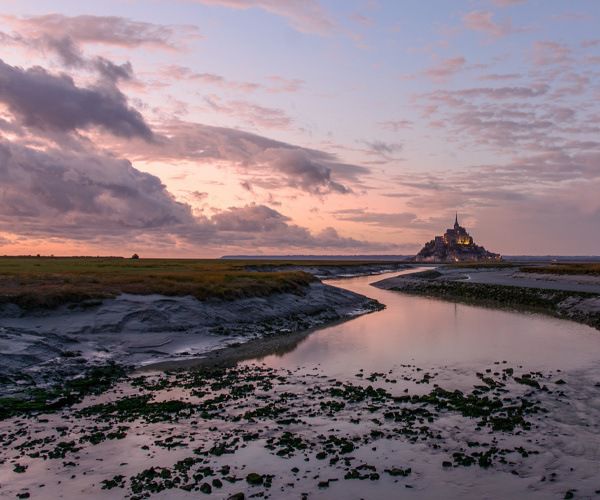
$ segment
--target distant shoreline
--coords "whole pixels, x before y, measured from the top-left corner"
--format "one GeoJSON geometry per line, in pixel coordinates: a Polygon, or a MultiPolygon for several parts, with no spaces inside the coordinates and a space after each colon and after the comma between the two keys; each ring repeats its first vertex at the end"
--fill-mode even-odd
{"type": "Polygon", "coordinates": [[[543,313],[555,317],[579,322],[600,330],[600,276],[566,275],[549,275],[530,273],[522,273],[517,269],[487,270],[477,270],[466,268],[453,269],[441,267],[434,271],[417,272],[387,279],[371,284],[379,288],[405,293],[482,306],[543,313]]]}

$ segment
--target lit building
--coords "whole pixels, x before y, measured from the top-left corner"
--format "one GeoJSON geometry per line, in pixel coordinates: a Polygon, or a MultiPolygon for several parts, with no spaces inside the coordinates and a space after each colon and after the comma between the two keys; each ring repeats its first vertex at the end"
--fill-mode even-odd
{"type": "Polygon", "coordinates": [[[501,260],[501,255],[487,251],[484,247],[476,245],[471,237],[464,227],[459,225],[457,213],[455,219],[453,228],[449,228],[442,236],[437,236],[423,247],[414,259],[418,261],[435,262],[481,261],[484,260],[501,260]]]}

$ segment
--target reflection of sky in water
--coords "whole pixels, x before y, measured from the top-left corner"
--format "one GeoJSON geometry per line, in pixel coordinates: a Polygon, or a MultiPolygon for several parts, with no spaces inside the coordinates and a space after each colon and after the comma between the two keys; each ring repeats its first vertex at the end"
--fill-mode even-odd
{"type": "Polygon", "coordinates": [[[553,368],[570,369],[582,367],[600,358],[600,332],[590,327],[538,314],[511,312],[407,295],[378,289],[368,284],[388,276],[370,276],[329,282],[376,299],[388,307],[384,310],[315,332],[298,345],[296,349],[282,356],[269,356],[262,361],[272,366],[308,366],[320,364],[331,375],[354,374],[357,368],[384,371],[402,363],[432,366],[459,366],[491,363],[504,360],[525,366],[530,369],[553,368]]]}

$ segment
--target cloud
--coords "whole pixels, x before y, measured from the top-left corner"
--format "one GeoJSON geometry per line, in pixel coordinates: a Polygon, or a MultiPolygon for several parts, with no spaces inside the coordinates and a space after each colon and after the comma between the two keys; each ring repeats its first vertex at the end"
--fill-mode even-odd
{"type": "Polygon", "coordinates": [[[252,92],[261,89],[262,85],[254,82],[241,82],[228,80],[223,76],[212,73],[205,73],[195,72],[191,69],[187,67],[176,65],[170,65],[161,72],[164,77],[171,78],[177,80],[186,80],[198,82],[207,85],[212,85],[228,89],[245,92],[252,92]]]}
{"type": "Polygon", "coordinates": [[[290,127],[292,120],[283,110],[279,109],[262,106],[243,100],[224,101],[214,94],[204,99],[212,111],[229,116],[235,117],[241,120],[241,121],[254,127],[264,128],[283,129],[290,127]]]}
{"type": "Polygon", "coordinates": [[[194,0],[197,2],[205,5],[223,7],[242,10],[257,8],[286,19],[291,26],[298,31],[303,33],[325,35],[330,33],[335,28],[335,24],[328,14],[322,7],[317,0],[194,0]]]}
{"type": "Polygon", "coordinates": [[[516,79],[521,78],[521,74],[513,73],[499,74],[493,73],[495,74],[489,74],[480,76],[478,80],[489,81],[498,81],[516,79]]]}
{"type": "Polygon", "coordinates": [[[130,48],[146,46],[172,50],[177,48],[180,39],[201,37],[196,26],[188,25],[161,25],[130,20],[124,17],[83,15],[70,17],[60,14],[48,14],[48,15],[24,17],[2,16],[2,20],[13,27],[21,36],[56,49],[66,55],[72,52],[76,44],[84,44],[88,43],[108,45],[130,48]]]}
{"type": "Polygon", "coordinates": [[[209,194],[208,192],[201,192],[197,190],[189,193],[194,200],[199,201],[203,200],[207,198],[209,194]]]}
{"type": "Polygon", "coordinates": [[[250,176],[252,185],[270,189],[290,187],[314,194],[321,195],[332,193],[346,194],[352,191],[351,185],[360,185],[361,178],[370,174],[370,170],[363,166],[345,163],[331,153],[301,147],[255,134],[234,129],[180,121],[175,121],[163,124],[155,130],[156,140],[153,144],[136,141],[115,144],[115,147],[123,153],[145,161],[193,161],[200,165],[204,162],[210,163],[221,162],[236,168],[245,175],[250,176]]]}
{"type": "Polygon", "coordinates": [[[258,157],[259,161],[264,161],[277,172],[284,175],[287,180],[288,186],[319,194],[334,192],[345,194],[351,191],[348,187],[336,181],[332,177],[332,166],[328,166],[326,161],[304,149],[299,148],[295,149],[267,149],[258,157]]]}
{"type": "Polygon", "coordinates": [[[382,129],[387,130],[394,132],[398,132],[398,131],[403,129],[412,128],[413,122],[409,120],[389,120],[387,121],[379,122],[378,124],[382,129]]]}
{"type": "Polygon", "coordinates": [[[463,16],[463,23],[467,29],[474,31],[481,32],[494,37],[501,37],[514,32],[514,30],[509,19],[500,24],[493,20],[493,13],[488,11],[471,11],[463,16]]]}
{"type": "Polygon", "coordinates": [[[439,61],[438,63],[425,70],[424,73],[427,76],[433,81],[437,83],[441,83],[445,82],[456,74],[464,69],[466,64],[466,59],[461,56],[460,57],[450,58],[439,61]]]}
{"type": "Polygon", "coordinates": [[[361,209],[346,209],[333,212],[335,216],[338,220],[356,222],[362,224],[367,224],[372,226],[390,228],[401,228],[418,223],[418,217],[415,213],[405,212],[394,212],[390,213],[372,212],[361,209]]]}
{"type": "Polygon", "coordinates": [[[275,75],[266,77],[270,84],[266,90],[271,93],[292,93],[300,91],[305,84],[304,80],[295,78],[296,79],[291,79],[275,75]]]}
{"type": "Polygon", "coordinates": [[[179,80],[185,80],[197,82],[207,85],[211,85],[230,90],[249,93],[261,90],[265,92],[274,94],[281,93],[290,93],[297,92],[301,89],[305,82],[299,79],[289,79],[279,76],[270,76],[266,77],[268,84],[252,82],[230,80],[219,74],[203,72],[195,72],[190,68],[178,65],[171,65],[163,69],[161,73],[163,77],[179,80]]]}
{"type": "Polygon", "coordinates": [[[424,111],[424,116],[448,134],[448,140],[454,144],[474,150],[486,150],[505,155],[505,159],[513,158],[518,150],[523,154],[561,149],[570,154],[583,151],[585,146],[600,130],[598,126],[591,117],[599,110],[593,95],[592,79],[586,74],[569,71],[558,71],[542,69],[542,78],[537,78],[527,85],[478,87],[449,90],[439,90],[417,96],[417,103],[424,111]],[[574,105],[568,100],[584,98],[589,105],[573,114],[574,105]]]}
{"type": "Polygon", "coordinates": [[[54,149],[44,152],[3,141],[0,145],[0,219],[2,229],[27,236],[36,235],[58,236],[76,239],[92,239],[100,235],[110,235],[141,231],[148,231],[173,225],[194,223],[188,206],[175,201],[157,177],[136,170],[128,161],[91,153],[76,153],[71,151],[54,149]]]}
{"type": "MultiPolygon", "coordinates": [[[[105,241],[122,248],[134,241],[150,242],[159,238],[161,245],[166,242],[194,247],[199,244],[216,246],[220,248],[265,248],[337,249],[360,250],[385,248],[383,244],[371,243],[343,237],[330,227],[316,234],[295,224],[286,216],[266,206],[253,204],[219,211],[211,217],[193,215],[190,205],[176,201],[157,177],[139,171],[128,161],[90,151],[77,153],[55,149],[39,151],[2,140],[0,147],[0,231],[26,238],[54,238],[99,244],[105,241]]],[[[205,193],[194,192],[193,197],[204,199],[205,193]]]]}
{"type": "Polygon", "coordinates": [[[589,39],[581,42],[581,46],[584,48],[588,48],[593,47],[600,46],[600,39],[589,39]]]}
{"type": "Polygon", "coordinates": [[[564,64],[569,61],[571,50],[565,45],[557,42],[549,41],[538,41],[534,43],[532,51],[532,57],[534,64],[539,66],[564,64]]]}
{"type": "MultiPolygon", "coordinates": [[[[97,126],[101,127],[115,135],[128,138],[139,137],[145,140],[152,140],[153,134],[143,117],[138,111],[128,106],[126,97],[113,85],[86,88],[77,86],[71,77],[65,74],[54,75],[39,67],[34,67],[27,70],[6,64],[0,58],[0,100],[9,108],[10,112],[26,126],[44,130],[52,130],[66,132],[97,126]]],[[[114,79],[128,74],[128,68],[115,66],[106,62],[102,69],[114,79]]]]}
{"type": "Polygon", "coordinates": [[[367,250],[372,250],[390,248],[389,244],[375,243],[369,243],[351,238],[343,237],[332,227],[328,227],[317,233],[312,233],[306,229],[292,223],[288,217],[273,209],[263,205],[252,204],[242,207],[233,207],[216,214],[210,219],[210,223],[218,232],[225,239],[232,235],[235,239],[252,241],[256,239],[256,235],[260,235],[260,240],[264,246],[275,247],[318,249],[367,250]]]}
{"type": "Polygon", "coordinates": [[[379,140],[373,141],[364,141],[364,143],[367,147],[369,153],[378,155],[387,158],[396,153],[401,151],[403,147],[402,144],[396,143],[392,143],[379,140]]]}
{"type": "Polygon", "coordinates": [[[495,100],[518,99],[529,99],[546,95],[550,91],[550,86],[546,84],[535,84],[531,86],[479,87],[450,91],[441,90],[421,95],[421,97],[425,97],[434,101],[442,102],[452,105],[463,103],[463,98],[473,99],[474,98],[483,98],[495,100]]]}
{"type": "Polygon", "coordinates": [[[120,81],[132,81],[134,77],[132,65],[128,62],[121,65],[118,65],[102,57],[97,57],[92,60],[92,65],[101,78],[105,83],[114,84],[118,83],[120,81]]]}

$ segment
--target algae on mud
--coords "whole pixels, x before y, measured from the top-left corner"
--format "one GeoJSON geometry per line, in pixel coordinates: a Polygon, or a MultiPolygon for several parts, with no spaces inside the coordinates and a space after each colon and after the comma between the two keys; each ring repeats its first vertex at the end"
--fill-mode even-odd
{"type": "Polygon", "coordinates": [[[370,453],[380,446],[414,446],[433,457],[439,468],[457,469],[475,466],[518,474],[529,469],[528,461],[543,449],[544,437],[535,431],[554,406],[562,404],[563,391],[554,388],[555,373],[529,372],[505,364],[475,375],[477,382],[470,393],[444,388],[435,383],[436,375],[423,376],[423,369],[409,365],[387,373],[374,373],[345,382],[313,371],[274,369],[256,365],[240,365],[228,369],[193,370],[144,375],[126,379],[102,395],[90,396],[74,407],[63,406],[58,420],[38,414],[35,427],[19,427],[14,417],[10,423],[20,430],[10,433],[0,426],[0,443],[7,452],[8,462],[18,464],[19,481],[3,489],[14,494],[50,487],[60,476],[79,467],[89,471],[89,461],[103,457],[108,443],[120,443],[119,448],[127,448],[132,462],[107,467],[83,480],[86,490],[98,495],[103,491],[118,491],[134,500],[167,491],[234,494],[240,490],[264,497],[301,491],[338,490],[343,482],[364,481],[391,484],[423,475],[418,464],[370,453]],[[412,387],[423,389],[410,395],[391,381],[408,380],[412,387]],[[243,458],[250,447],[253,455],[263,457],[250,466],[243,458]],[[54,429],[60,418],[70,423],[57,434],[54,429]],[[537,386],[519,384],[519,379],[536,380],[537,386]],[[38,478],[40,461],[48,466],[38,478]]]}
{"type": "Polygon", "coordinates": [[[93,394],[100,394],[107,390],[126,374],[127,368],[111,363],[106,365],[90,368],[83,376],[66,380],[63,385],[50,388],[35,388],[29,389],[19,396],[0,398],[0,420],[19,415],[26,415],[32,413],[52,413],[82,401],[85,396],[93,394]]]}

